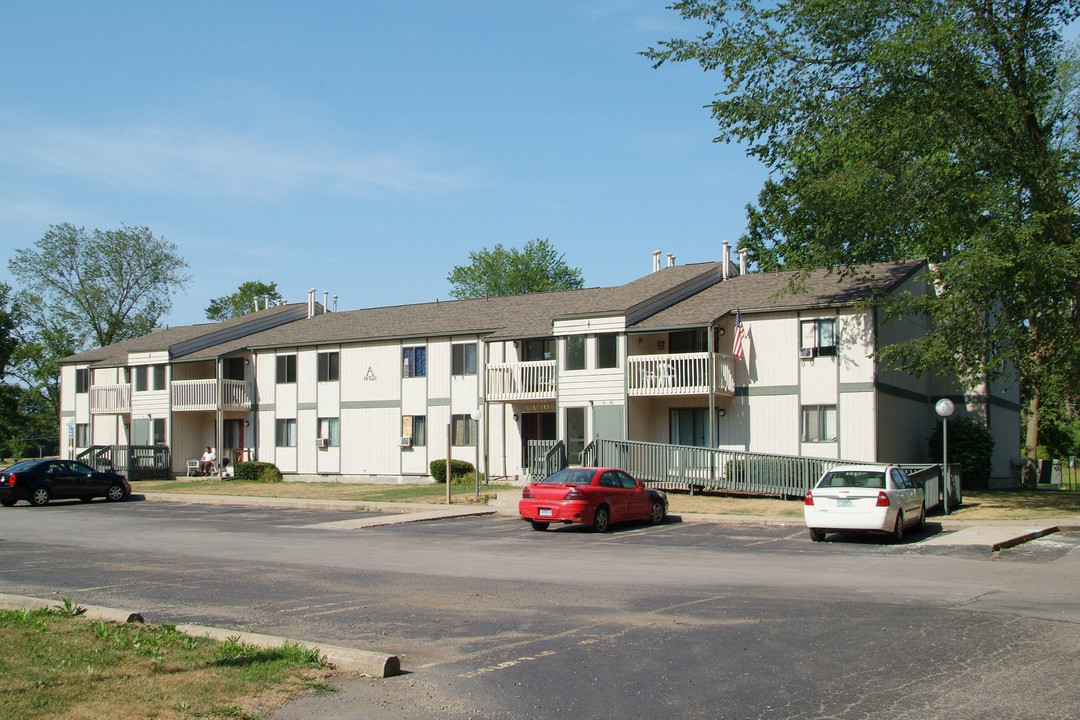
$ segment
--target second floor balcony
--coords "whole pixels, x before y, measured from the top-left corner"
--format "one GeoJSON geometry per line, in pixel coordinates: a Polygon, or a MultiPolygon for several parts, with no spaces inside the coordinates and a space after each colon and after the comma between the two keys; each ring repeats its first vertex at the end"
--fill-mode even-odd
{"type": "Polygon", "coordinates": [[[220,400],[217,393],[218,381],[211,379],[191,380],[173,381],[171,385],[171,402],[173,411],[211,411],[219,409],[226,410],[251,410],[251,395],[250,385],[244,380],[221,380],[220,400]]]}
{"type": "Polygon", "coordinates": [[[487,366],[487,400],[495,402],[521,401],[528,400],[553,400],[556,396],[556,360],[544,360],[540,361],[501,363],[492,363],[487,366]]]}
{"type": "Polygon", "coordinates": [[[95,414],[126,414],[131,412],[131,383],[108,385],[95,385],[90,388],[90,413],[95,414]]]}
{"type": "Polygon", "coordinates": [[[689,353],[630,356],[628,360],[627,377],[628,395],[633,396],[707,395],[710,391],[723,396],[733,396],[735,391],[734,376],[734,357],[726,354],[701,352],[689,353]]]}

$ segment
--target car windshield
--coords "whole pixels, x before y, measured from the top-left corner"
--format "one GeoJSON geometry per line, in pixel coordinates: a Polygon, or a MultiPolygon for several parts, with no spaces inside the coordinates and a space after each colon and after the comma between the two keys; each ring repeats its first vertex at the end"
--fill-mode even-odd
{"type": "Polygon", "coordinates": [[[37,465],[41,461],[37,460],[27,460],[15,464],[7,468],[4,472],[13,472],[28,471],[37,465]]]}
{"type": "Polygon", "coordinates": [[[841,471],[832,471],[825,475],[818,484],[819,488],[837,487],[850,488],[863,488],[882,489],[886,488],[884,473],[879,470],[845,470],[841,471]]]}
{"type": "Polygon", "coordinates": [[[586,485],[592,484],[591,483],[596,471],[583,469],[564,469],[554,473],[540,482],[547,484],[563,484],[586,485]]]}

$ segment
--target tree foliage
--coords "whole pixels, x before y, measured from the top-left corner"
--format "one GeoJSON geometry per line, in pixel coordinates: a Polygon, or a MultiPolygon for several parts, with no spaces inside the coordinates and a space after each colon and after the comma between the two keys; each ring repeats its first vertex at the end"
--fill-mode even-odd
{"type": "Polygon", "coordinates": [[[491,250],[469,251],[470,265],[455,266],[448,276],[448,280],[452,286],[451,295],[458,299],[574,289],[584,286],[581,269],[569,267],[565,261],[565,253],[559,253],[547,238],[527,241],[521,250],[505,248],[499,243],[491,250]]]}
{"type": "Polygon", "coordinates": [[[17,250],[9,265],[10,272],[23,284],[24,294],[22,300],[27,312],[67,329],[79,349],[90,346],[104,346],[149,333],[161,317],[171,309],[172,295],[183,288],[188,281],[187,264],[178,253],[174,244],[153,235],[149,228],[122,226],[116,230],[95,230],[90,232],[67,223],[52,226],[32,249],[17,250]]]}
{"type": "MultiPolygon", "coordinates": [[[[961,417],[948,421],[947,439],[948,447],[948,463],[961,465],[964,488],[985,489],[991,476],[992,459],[995,442],[991,433],[985,424],[968,417],[961,417]]],[[[928,439],[928,453],[933,461],[939,463],[943,461],[944,437],[943,424],[939,421],[928,439]]]]}
{"type": "Polygon", "coordinates": [[[262,308],[267,301],[272,304],[282,303],[283,299],[277,288],[276,282],[265,283],[259,280],[243,282],[234,293],[211,300],[210,304],[205,311],[207,320],[220,321],[241,316],[256,310],[256,301],[262,308]]]}
{"type": "Polygon", "coordinates": [[[1062,41],[1061,29],[1080,14],[1078,0],[1005,0],[989,3],[973,0],[852,0],[848,2],[733,0],[689,1],[673,5],[686,19],[704,24],[698,38],[669,40],[645,52],[656,64],[689,60],[720,74],[721,88],[710,108],[721,129],[718,140],[742,142],[772,173],[748,214],[748,232],[742,242],[761,269],[831,267],[848,274],[871,262],[924,256],[932,261],[931,288],[888,309],[889,315],[923,313],[933,321],[925,336],[887,348],[881,357],[917,373],[933,368],[971,379],[1016,368],[1027,405],[1029,459],[1035,456],[1040,388],[1053,376],[1066,386],[1062,395],[1075,398],[1080,390],[1080,267],[1076,206],[1080,173],[1077,57],[1062,41]]]}
{"type": "Polygon", "coordinates": [[[59,360],[89,347],[100,347],[149,333],[171,306],[172,296],[186,285],[186,264],[173,244],[153,235],[149,228],[122,226],[118,230],[90,231],[67,224],[52,225],[32,249],[17,250],[8,267],[23,287],[14,300],[19,310],[18,343],[12,355],[12,372],[28,391],[37,395],[29,405],[49,407],[54,425],[59,420],[59,360]]]}

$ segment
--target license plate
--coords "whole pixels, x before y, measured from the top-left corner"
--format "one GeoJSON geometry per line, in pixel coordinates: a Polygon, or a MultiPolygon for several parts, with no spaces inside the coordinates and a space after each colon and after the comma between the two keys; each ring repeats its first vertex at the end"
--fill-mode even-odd
{"type": "Polygon", "coordinates": [[[539,511],[539,515],[543,517],[544,516],[551,516],[552,514],[552,509],[548,508],[540,508],[539,511]]]}
{"type": "Polygon", "coordinates": [[[853,507],[853,499],[838,499],[836,503],[838,508],[849,508],[853,507]]]}

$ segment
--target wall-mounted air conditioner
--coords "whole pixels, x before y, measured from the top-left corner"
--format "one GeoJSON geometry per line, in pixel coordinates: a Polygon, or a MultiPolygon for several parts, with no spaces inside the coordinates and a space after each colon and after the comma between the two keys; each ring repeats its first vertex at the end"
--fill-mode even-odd
{"type": "Polygon", "coordinates": [[[800,358],[813,358],[815,353],[814,352],[814,348],[810,347],[800,348],[800,358]]]}
{"type": "Polygon", "coordinates": [[[409,436],[405,436],[400,438],[400,443],[399,443],[401,447],[412,447],[412,438],[409,436]]]}
{"type": "Polygon", "coordinates": [[[316,447],[320,447],[320,448],[329,446],[329,440],[326,438],[316,438],[316,447]]]}

